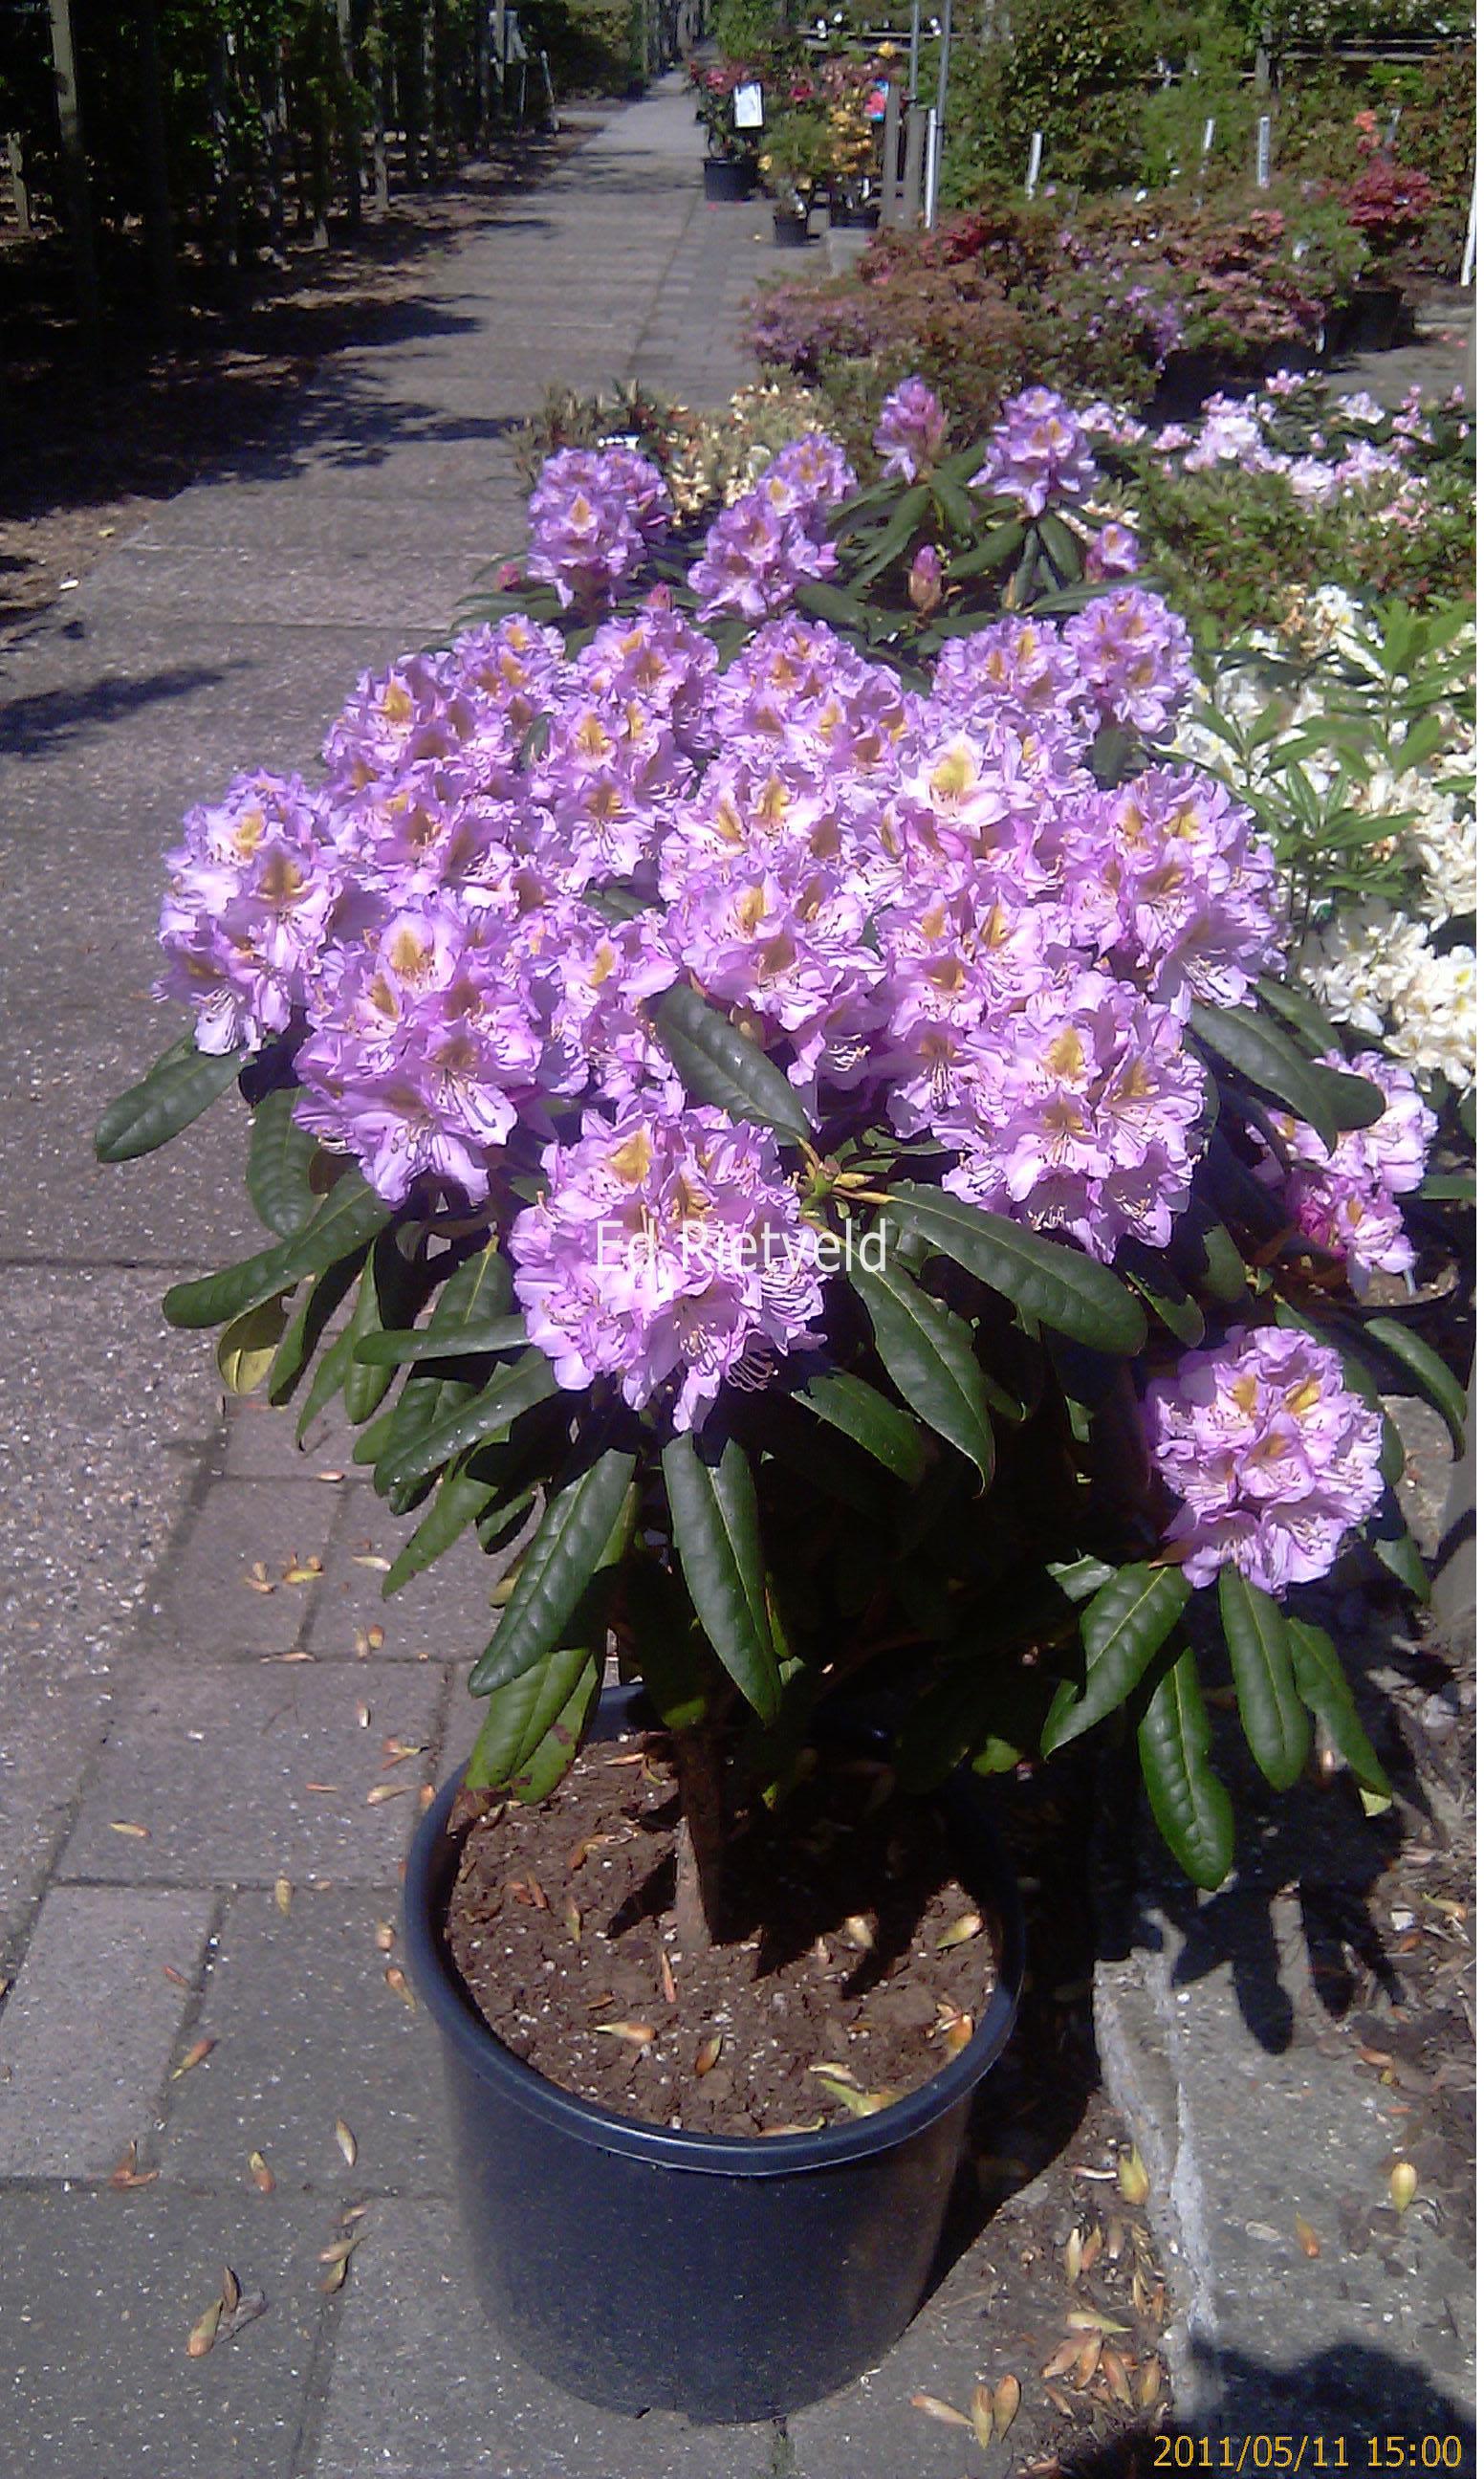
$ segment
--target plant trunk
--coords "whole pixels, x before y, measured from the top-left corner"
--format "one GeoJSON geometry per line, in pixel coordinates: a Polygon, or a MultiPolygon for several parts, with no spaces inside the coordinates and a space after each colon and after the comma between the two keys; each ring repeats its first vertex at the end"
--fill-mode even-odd
{"type": "Polygon", "coordinates": [[[74,293],[79,322],[90,346],[96,343],[98,326],[98,297],[93,245],[90,192],[80,108],[70,0],[49,0],[53,64],[71,252],[74,293]]]}
{"type": "Polygon", "coordinates": [[[702,1953],[720,1940],[724,1830],[724,1773],[719,1744],[713,1731],[704,1724],[699,1729],[675,1732],[673,1746],[681,1807],[678,1848],[675,1915],[682,1953],[702,1953]]]}
{"type": "Polygon", "coordinates": [[[141,0],[139,24],[141,120],[145,148],[146,196],[146,236],[155,316],[162,330],[173,326],[177,310],[176,269],[155,0],[141,0]]]}

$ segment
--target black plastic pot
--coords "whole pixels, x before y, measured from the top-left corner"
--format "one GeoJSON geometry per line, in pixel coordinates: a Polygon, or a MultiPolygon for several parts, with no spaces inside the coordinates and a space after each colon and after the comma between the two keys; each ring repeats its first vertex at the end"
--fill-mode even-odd
{"type": "Polygon", "coordinates": [[[744,201],[752,196],[756,174],[754,165],[745,159],[706,158],[703,165],[704,193],[706,200],[713,203],[735,203],[744,201]]]}
{"type": "MultiPolygon", "coordinates": [[[[960,1878],[1002,1924],[998,1980],[970,2043],[926,2085],[877,2115],[814,2134],[763,2138],[697,2135],[621,2118],[563,2091],[512,2056],[478,2016],[448,1957],[440,1932],[457,1856],[444,1829],[458,1784],[448,1781],[421,1823],[405,1871],[405,1925],[411,1976],[442,2033],[459,2187],[477,2287],[498,2328],[529,2363],[577,2397],[633,2414],[667,2407],[705,2421],[749,2421],[781,2415],[835,2390],[884,2355],[920,2304],[954,2184],[973,2093],[1005,2046],[1017,2011],[1023,1966],[1023,1926],[1012,1871],[991,1827],[985,1785],[965,1774],[942,1795],[960,1878]]],[[[604,1694],[596,1734],[617,1737],[635,1705],[631,1690],[604,1694]]]]}
{"type": "Polygon", "coordinates": [[[1389,350],[1399,341],[1403,327],[1403,295],[1400,288],[1390,284],[1357,287],[1329,320],[1326,337],[1332,358],[1389,350]]]}
{"type": "Polygon", "coordinates": [[[775,246],[786,249],[799,249],[807,247],[810,238],[808,214],[779,209],[774,212],[774,235],[775,246]]]}

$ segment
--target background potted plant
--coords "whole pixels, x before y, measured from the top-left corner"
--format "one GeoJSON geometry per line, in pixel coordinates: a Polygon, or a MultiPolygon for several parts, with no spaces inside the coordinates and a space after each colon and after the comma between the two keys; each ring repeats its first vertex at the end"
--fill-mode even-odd
{"type": "Polygon", "coordinates": [[[808,240],[808,217],[817,196],[829,177],[832,156],[832,137],[824,106],[814,101],[799,101],[781,111],[771,124],[758,166],[775,203],[775,240],[780,246],[802,246],[808,240]]]}
{"type": "Polygon", "coordinates": [[[1218,1885],[1234,1847],[1230,1798],[1211,1766],[1202,1665],[1229,1681],[1258,1767],[1292,1788],[1317,1740],[1373,1802],[1388,1796],[1335,1647],[1302,1600],[1357,1528],[1404,1578],[1419,1572],[1394,1495],[1402,1455],[1378,1388],[1415,1381],[1461,1426],[1457,1386],[1417,1334],[1362,1305],[1370,1271],[1408,1263],[1402,1197],[1421,1179],[1432,1122],[1404,1072],[1344,1047],[1285,980],[1275,860],[1225,790],[1160,754],[1190,678],[1181,622],[1131,574],[1139,545],[1087,511],[1100,480],[1087,435],[1046,390],[1011,399],[987,443],[955,458],[932,390],[910,380],[883,405],[866,486],[819,432],[791,444],[704,533],[675,524],[657,470],[625,445],[552,456],[532,494],[527,559],[450,645],[363,679],[328,736],[324,782],[249,775],[188,819],[164,905],[165,994],[192,1004],[195,1023],[99,1127],[103,1159],[146,1154],[237,1086],[252,1111],[247,1183],[272,1241],[253,1259],[167,1294],[173,1322],[221,1327],[222,1373],[314,1412],[339,1391],[389,1504],[417,1518],[389,1592],[473,1527],[494,1559],[500,1614],[471,1678],[485,1714],[464,1780],[429,1811],[408,1872],[412,1956],[447,2036],[469,2211],[493,2304],[526,2353],[593,2397],[741,2418],[798,2404],[874,2358],[913,2307],[946,2202],[969,2095],[1009,2030],[1018,1966],[1014,1915],[983,1827],[983,1780],[1126,1713],[1158,1824],[1193,1879],[1218,1885]],[[615,1763],[586,1753],[607,1665],[642,1684],[652,1723],[615,1763]],[[769,2045],[789,2050],[786,2121],[715,2119],[719,2073],[742,2113],[769,2045]],[[772,1972],[827,1986],[832,2031],[778,2035],[772,1972]],[[584,1883],[627,1850],[636,1872],[616,1910],[584,1883]],[[535,1976],[478,1960],[493,1929],[535,1976]],[[564,1800],[600,1803],[573,1857],[564,1800]],[[724,1968],[731,1997],[703,2014],[691,1993],[724,1968]],[[756,1889],[783,1890],[770,1951],[756,1889]]]}

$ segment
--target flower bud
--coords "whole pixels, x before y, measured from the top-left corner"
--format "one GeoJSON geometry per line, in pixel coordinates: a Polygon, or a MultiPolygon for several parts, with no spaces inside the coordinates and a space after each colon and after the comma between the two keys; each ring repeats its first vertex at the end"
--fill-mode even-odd
{"type": "Polygon", "coordinates": [[[908,594],[914,609],[924,617],[930,616],[942,601],[942,563],[938,550],[931,545],[924,545],[914,556],[908,575],[908,594]]]}

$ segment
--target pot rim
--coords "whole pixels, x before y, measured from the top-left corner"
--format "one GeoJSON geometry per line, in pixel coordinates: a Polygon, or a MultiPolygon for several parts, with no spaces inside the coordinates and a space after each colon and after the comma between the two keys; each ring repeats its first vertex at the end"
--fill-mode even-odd
{"type": "MultiPolygon", "coordinates": [[[[462,1767],[445,1782],[420,1821],[406,1862],[403,1905],[408,1962],[417,1990],[462,2061],[512,2104],[595,2148],[646,2160],[655,2166],[729,2177],[778,2177],[841,2166],[906,2144],[969,2097],[1007,2045],[1018,2009],[1024,1967],[1023,1920],[1011,1864],[979,1802],[972,1825],[984,1843],[985,1884],[1000,1915],[1001,1948],[996,1981],[975,2032],[962,2051],[915,2090],[870,2117],[801,2134],[747,2136],[697,2134],[625,2117],[567,2091],[517,2057],[489,2028],[460,1981],[432,1920],[453,1854],[443,1831],[464,1776],[462,1767]]],[[[628,1699],[621,1690],[609,1709],[621,1725],[628,1699]]],[[[960,1776],[959,1786],[984,1790],[972,1776],[960,1776]]]]}

